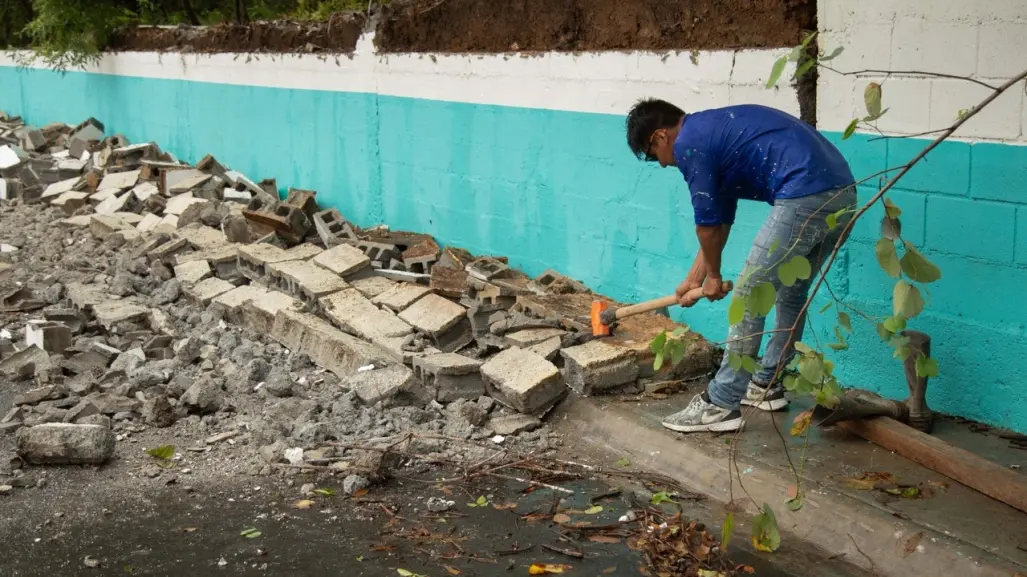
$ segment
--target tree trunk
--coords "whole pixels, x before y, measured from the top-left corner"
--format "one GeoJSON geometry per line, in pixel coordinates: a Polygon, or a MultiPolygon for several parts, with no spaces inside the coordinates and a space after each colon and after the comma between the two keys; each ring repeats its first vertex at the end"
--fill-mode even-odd
{"type": "Polygon", "coordinates": [[[201,24],[195,11],[192,6],[190,0],[182,0],[183,7],[186,13],[188,19],[191,25],[198,26],[201,24]]]}

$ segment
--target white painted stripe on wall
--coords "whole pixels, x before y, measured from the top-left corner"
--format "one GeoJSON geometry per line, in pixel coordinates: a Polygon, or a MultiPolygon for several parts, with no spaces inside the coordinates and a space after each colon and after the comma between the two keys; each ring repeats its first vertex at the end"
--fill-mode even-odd
{"type": "MultiPolygon", "coordinates": [[[[105,55],[89,72],[127,76],[254,86],[367,93],[458,102],[598,113],[624,114],[638,98],[650,96],[664,98],[690,111],[732,104],[755,103],[771,106],[799,115],[796,91],[784,81],[774,90],[764,87],[774,61],[788,50],[698,51],[694,57],[689,53],[630,52],[507,54],[375,54],[372,32],[361,37],[352,56],[146,53],[130,52],[105,55]]],[[[17,66],[12,53],[0,53],[0,66],[17,66]]]]}

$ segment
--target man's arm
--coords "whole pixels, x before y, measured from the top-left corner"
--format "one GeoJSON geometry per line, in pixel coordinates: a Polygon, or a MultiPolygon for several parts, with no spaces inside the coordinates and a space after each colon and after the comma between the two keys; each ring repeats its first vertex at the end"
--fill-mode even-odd
{"type": "Polygon", "coordinates": [[[722,283],[721,266],[721,256],[734,220],[738,199],[730,198],[720,198],[717,166],[711,154],[694,152],[680,156],[679,168],[687,181],[695,215],[696,233],[700,245],[700,249],[689,275],[679,288],[678,294],[682,306],[692,306],[698,299],[684,299],[684,293],[696,286],[703,286],[703,296],[712,300],[723,298],[724,294],[720,289],[722,283]]]}

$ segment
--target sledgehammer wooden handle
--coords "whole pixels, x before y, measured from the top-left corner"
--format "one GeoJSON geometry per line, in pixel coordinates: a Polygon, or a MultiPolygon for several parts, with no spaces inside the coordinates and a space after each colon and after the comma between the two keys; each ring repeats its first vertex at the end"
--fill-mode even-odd
{"type": "MultiPolygon", "coordinates": [[[[675,295],[669,295],[664,297],[625,307],[616,309],[615,316],[617,320],[678,304],[680,299],[675,295]]],[[[686,296],[696,299],[700,298],[703,294],[702,287],[697,287],[687,292],[686,296]]],[[[730,281],[724,281],[721,288],[726,292],[730,292],[733,288],[733,283],[730,281]]]]}

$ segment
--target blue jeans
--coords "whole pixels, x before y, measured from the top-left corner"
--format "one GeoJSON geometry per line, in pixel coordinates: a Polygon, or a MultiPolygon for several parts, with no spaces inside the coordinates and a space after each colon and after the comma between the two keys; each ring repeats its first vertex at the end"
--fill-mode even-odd
{"type": "MultiPolygon", "coordinates": [[[[747,270],[756,270],[743,282],[740,277],[734,290],[736,297],[746,297],[753,287],[770,281],[776,289],[776,329],[788,329],[796,322],[819,270],[839,238],[851,215],[847,213],[838,219],[838,225],[830,231],[827,222],[828,216],[844,208],[854,209],[856,202],[855,186],[798,198],[777,200],[768,218],[756,236],[745,266],[747,270]],[[778,265],[797,255],[805,256],[810,262],[812,273],[809,279],[796,281],[791,287],[784,286],[778,275],[778,265]]],[[[757,359],[765,324],[765,317],[753,317],[747,312],[742,321],[731,328],[721,366],[708,388],[708,394],[714,405],[737,411],[751,379],[763,385],[769,384],[780,367],[787,366],[794,354],[793,343],[802,338],[805,319],[800,320],[793,337],[786,331],[774,332],[755,376],[742,369],[734,370],[728,362],[729,351],[757,359]]]]}

